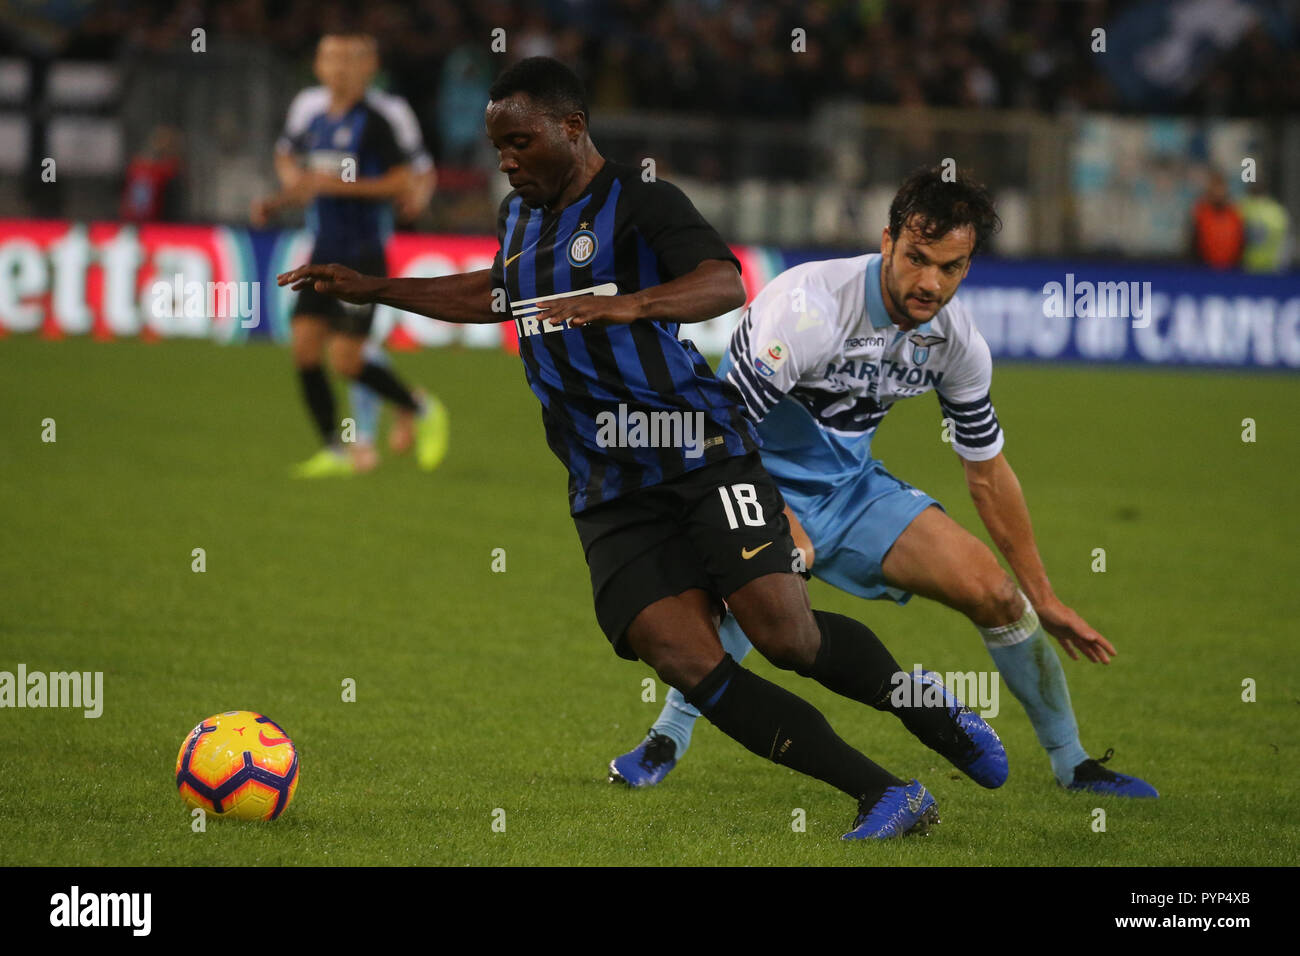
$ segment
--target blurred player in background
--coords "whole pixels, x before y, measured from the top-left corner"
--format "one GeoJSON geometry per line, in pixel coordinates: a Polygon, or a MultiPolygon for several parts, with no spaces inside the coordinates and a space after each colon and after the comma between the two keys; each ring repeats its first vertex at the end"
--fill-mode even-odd
{"type": "MultiPolygon", "coordinates": [[[[436,188],[437,176],[432,159],[425,148],[418,121],[409,105],[402,97],[370,88],[366,95],[391,121],[400,147],[409,159],[412,173],[412,187],[396,201],[395,210],[398,222],[407,225],[413,224],[428,206],[436,188]]],[[[355,378],[349,381],[349,399],[356,425],[356,439],[351,449],[353,467],[356,472],[366,472],[374,469],[379,462],[376,436],[383,397],[355,378]]],[[[413,439],[411,416],[399,415],[389,433],[389,445],[392,452],[403,453],[409,450],[413,439]]],[[[363,353],[364,362],[389,369],[391,362],[381,342],[368,338],[363,353]]]]}
{"type": "MultiPolygon", "coordinates": [[[[1157,797],[1156,790],[1142,780],[1110,771],[1088,755],[1080,742],[1063,669],[1043,630],[1055,636],[1074,660],[1078,648],[1090,661],[1107,663],[1115,648],[1055,595],[1041,561],[1020,484],[1002,452],[1004,436],[990,400],[992,365],[988,346],[955,292],[998,222],[988,191],[963,177],[948,183],[937,168],[914,172],[894,196],[880,254],[802,264],[779,275],[758,294],[736,329],[718,372],[739,390],[760,435],[763,461],[793,513],[795,540],[808,551],[811,573],[849,594],[906,603],[914,592],[960,611],[974,624],[1007,685],[1025,709],[1061,786],[1121,796],[1157,797]],[[1024,588],[1006,573],[988,547],[950,518],[936,500],[890,474],[871,453],[871,439],[894,401],[936,391],[980,519],[1024,588]]],[[[640,746],[610,762],[610,781],[642,786],[658,784],[686,751],[698,713],[679,692],[671,690],[658,720],[640,746]]],[[[726,619],[720,632],[724,647],[738,662],[749,652],[748,642],[734,617],[726,619]]]]}
{"type": "MultiPolygon", "coordinates": [[[[252,219],[257,226],[281,208],[308,204],[308,225],[316,236],[310,262],[343,262],[373,274],[386,275],[385,245],[391,232],[394,204],[406,217],[418,214],[432,194],[434,174],[410,107],[400,98],[368,89],[379,65],[374,38],[358,34],[325,35],[318,46],[315,68],[322,85],[302,91],[293,101],[274,159],[283,192],[254,204],[252,219]]],[[[353,459],[340,441],[334,396],[321,364],[327,347],[332,368],[395,406],[396,416],[391,444],[400,451],[415,443],[419,467],[432,471],[445,455],[448,438],[447,414],[436,398],[414,392],[398,379],[389,365],[366,359],[365,346],[373,318],[373,305],[350,305],[308,289],[299,294],[292,321],[293,354],[306,402],[323,444],[320,451],[294,469],[296,477],[343,475],[375,466],[373,443],[353,459]]],[[[360,396],[363,410],[369,406],[366,396],[360,396]]]]}
{"type": "Polygon", "coordinates": [[[704,321],[741,305],[745,296],[736,257],[680,190],[661,180],[644,181],[639,167],[605,161],[590,140],[585,92],[574,73],[553,59],[535,57],[507,69],[491,87],[485,124],[513,190],[499,207],[499,248],[492,269],[438,278],[376,278],[340,265],[308,265],[279,276],[279,282],[361,304],[377,302],[453,322],[498,323],[507,307],[516,318],[527,381],[542,405],[548,444],[569,470],[569,506],[588,561],[598,621],[618,656],[647,662],[667,684],[679,688],[719,729],[759,756],[822,780],[855,798],[859,813],[846,839],[880,839],[923,830],[938,819],[934,798],[919,781],[898,779],[841,739],[812,704],[740,666],[720,646],[715,620],[724,600],[768,659],[866,706],[895,714],[912,733],[986,787],[999,786],[1006,777],[1005,749],[985,722],[947,694],[940,707],[894,698],[898,665],[870,628],[844,616],[810,609],[804,581],[792,570],[794,548],[779,491],[760,465],[753,429],[733,388],[717,378],[691,342],[678,338],[679,324],[704,321]],[[679,440],[648,445],[617,433],[610,420],[635,414],[680,422],[679,440]],[[698,431],[689,443],[683,438],[687,421],[698,431]]]}
{"type": "MultiPolygon", "coordinates": [[[[392,123],[399,146],[409,159],[412,173],[411,186],[394,204],[398,223],[408,225],[413,224],[428,206],[436,188],[437,176],[432,159],[425,148],[418,121],[412,109],[402,97],[370,88],[365,95],[392,123]]],[[[383,397],[355,378],[349,381],[349,399],[356,425],[355,441],[351,448],[354,472],[367,472],[374,469],[379,461],[376,436],[383,397]]],[[[410,449],[413,439],[411,416],[399,415],[389,433],[389,448],[402,454],[410,449]]],[[[380,342],[368,338],[363,353],[364,362],[390,369],[391,361],[380,342]]],[[[446,437],[441,441],[445,449],[446,437]]]]}

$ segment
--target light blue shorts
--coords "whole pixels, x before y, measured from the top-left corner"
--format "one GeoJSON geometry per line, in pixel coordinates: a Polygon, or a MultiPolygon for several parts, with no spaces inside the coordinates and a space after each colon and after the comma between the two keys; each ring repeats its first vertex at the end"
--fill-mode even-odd
{"type": "Polygon", "coordinates": [[[872,460],[856,481],[835,490],[832,494],[808,497],[782,486],[782,495],[803,525],[815,547],[815,558],[811,574],[843,591],[869,599],[889,598],[900,604],[907,603],[912,593],[888,585],[884,580],[881,565],[887,553],[904,530],[921,512],[932,505],[942,507],[935,499],[889,473],[880,462],[872,460]]]}

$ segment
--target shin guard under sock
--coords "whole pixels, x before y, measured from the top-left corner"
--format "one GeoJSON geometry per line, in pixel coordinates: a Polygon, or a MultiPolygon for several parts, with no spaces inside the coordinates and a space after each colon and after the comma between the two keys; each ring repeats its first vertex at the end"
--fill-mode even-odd
{"type": "Polygon", "coordinates": [[[685,697],[714,725],[755,754],[828,783],[862,802],[875,803],[888,787],[906,784],[840,739],[820,712],[801,698],[739,666],[729,655],[685,697]]]}
{"type": "Polygon", "coordinates": [[[944,707],[924,706],[921,693],[909,686],[904,693],[894,693],[906,682],[910,684],[912,676],[902,670],[892,655],[870,628],[858,621],[832,612],[813,611],[822,635],[822,645],[811,669],[801,673],[814,679],[832,691],[880,710],[894,713],[911,733],[932,749],[945,753],[960,745],[953,720],[944,707]]]}

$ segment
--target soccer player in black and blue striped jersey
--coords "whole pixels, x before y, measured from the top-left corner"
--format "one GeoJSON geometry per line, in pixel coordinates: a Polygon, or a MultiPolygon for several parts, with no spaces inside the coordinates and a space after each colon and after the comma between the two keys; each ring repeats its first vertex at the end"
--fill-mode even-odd
{"type": "MultiPolygon", "coordinates": [[[[277,145],[276,169],[285,187],[282,193],[254,205],[255,226],[279,209],[295,205],[308,206],[308,226],[316,237],[310,262],[342,262],[371,273],[386,274],[385,246],[392,231],[392,204],[420,192],[422,145],[398,124],[415,122],[408,106],[403,113],[389,98],[367,92],[379,62],[374,38],[363,34],[324,35],[318,47],[314,70],[323,85],[302,91],[291,105],[285,129],[277,145]]],[[[305,400],[323,445],[319,452],[295,468],[297,477],[315,477],[352,473],[354,464],[339,441],[335,399],[321,363],[327,347],[334,372],[354,380],[395,406],[399,433],[414,432],[418,462],[427,471],[436,467],[447,449],[447,414],[436,399],[413,392],[387,366],[365,360],[364,346],[373,318],[373,305],[347,304],[305,288],[297,299],[292,320],[292,349],[305,400]]]]}
{"type": "Polygon", "coordinates": [[[382,303],[452,322],[488,323],[514,315],[527,381],[542,406],[548,444],[569,470],[569,505],[589,564],[598,622],[620,657],[643,660],[725,733],[758,755],[821,779],[856,798],[859,813],[847,838],[882,838],[923,831],[938,818],[934,798],[920,783],[897,778],[840,739],[820,713],[803,699],[741,667],[721,649],[717,627],[725,604],[765,658],[861,703],[895,714],[916,736],[985,786],[998,786],[1006,777],[1005,751],[987,723],[946,696],[941,706],[923,706],[923,695],[892,695],[901,668],[868,627],[848,618],[811,609],[780,493],[758,459],[755,436],[734,386],[718,380],[692,343],[678,338],[679,325],[706,320],[744,304],[738,261],[678,188],[642,177],[642,168],[605,161],[589,138],[584,92],[573,72],[549,58],[529,58],[506,70],[491,88],[485,124],[513,190],[499,209],[500,248],[490,270],[428,279],[391,279],[363,275],[343,265],[309,265],[279,276],[279,282],[355,303],[382,303]]]}

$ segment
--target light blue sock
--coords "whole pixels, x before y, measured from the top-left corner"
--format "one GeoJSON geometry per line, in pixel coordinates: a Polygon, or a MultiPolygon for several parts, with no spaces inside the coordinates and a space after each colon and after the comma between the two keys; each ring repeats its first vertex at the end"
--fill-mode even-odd
{"type": "MultiPolygon", "coordinates": [[[[688,750],[696,720],[701,716],[698,710],[691,705],[677,689],[670,688],[663,708],[652,729],[672,739],[676,745],[676,759],[680,760],[688,750]]],[[[752,646],[732,615],[728,615],[718,632],[725,651],[738,663],[748,654],[752,646]]]]}
{"type": "Polygon", "coordinates": [[[978,628],[1003,680],[1026,711],[1040,743],[1047,751],[1054,775],[1065,786],[1072,782],[1074,768],[1089,757],[1079,741],[1077,722],[1073,713],[1065,675],[1058,656],[1040,625],[1037,615],[1026,598],[1024,616],[1014,624],[992,629],[978,628]]]}
{"type": "MultiPolygon", "coordinates": [[[[349,385],[349,398],[356,426],[357,442],[364,444],[374,444],[378,418],[382,400],[378,395],[364,385],[351,381],[349,385]]],[[[369,341],[363,351],[364,360],[383,367],[389,367],[391,363],[385,351],[375,343],[369,341]]]]}

